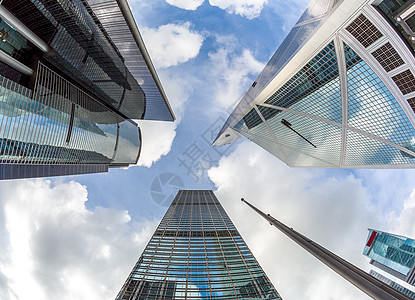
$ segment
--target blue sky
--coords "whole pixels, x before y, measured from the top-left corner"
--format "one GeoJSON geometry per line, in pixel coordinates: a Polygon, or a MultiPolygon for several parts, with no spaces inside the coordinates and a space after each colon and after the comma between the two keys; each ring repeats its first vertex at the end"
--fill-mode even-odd
{"type": "Polygon", "coordinates": [[[130,5],[165,90],[178,119],[176,123],[154,122],[139,122],[143,135],[143,148],[139,165],[125,169],[112,169],[108,173],[35,180],[0,181],[0,244],[4,250],[0,255],[0,299],[114,299],[167,208],[156,203],[151,196],[151,185],[161,174],[172,173],[179,177],[187,189],[213,189],[261,265],[284,299],[364,299],[368,298],[271,227],[238,200],[242,197],[362,268],[369,270],[369,262],[361,255],[368,226],[415,237],[415,172],[411,170],[333,170],[289,168],[258,146],[244,139],[228,148],[211,148],[212,131],[218,130],[229,114],[229,109],[241,98],[307,6],[308,0],[283,1],[277,0],[132,0],[130,5]],[[191,167],[192,174],[180,163],[179,158],[191,167]]]}

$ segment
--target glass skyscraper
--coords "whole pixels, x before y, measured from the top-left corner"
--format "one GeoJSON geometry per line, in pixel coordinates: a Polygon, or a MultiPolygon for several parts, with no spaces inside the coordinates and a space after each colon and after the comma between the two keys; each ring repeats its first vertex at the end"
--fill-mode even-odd
{"type": "Polygon", "coordinates": [[[174,121],[174,116],[140,35],[126,0],[76,0],[70,1],[48,0],[1,0],[0,5],[0,179],[5,179],[101,172],[107,171],[109,167],[124,167],[137,162],[141,147],[141,134],[135,119],[174,121]]]}
{"type": "Polygon", "coordinates": [[[365,247],[364,246],[363,254],[371,258],[371,264],[392,275],[410,284],[415,286],[415,240],[405,237],[380,231],[371,229],[369,229],[369,233],[365,247]]]}
{"type": "Polygon", "coordinates": [[[415,62],[414,58],[415,40],[415,5],[413,1],[401,0],[313,0],[307,9],[227,120],[213,145],[221,145],[231,143],[244,136],[259,145],[290,166],[300,167],[355,168],[415,168],[415,62]]]}
{"type": "Polygon", "coordinates": [[[413,299],[415,299],[415,292],[408,289],[399,284],[392,280],[380,274],[373,270],[371,270],[369,274],[385,283],[389,285],[395,289],[399,291],[413,299]]]}
{"type": "Polygon", "coordinates": [[[280,299],[279,295],[259,265],[212,191],[208,190],[180,190],[176,196],[118,295],[116,300],[158,299],[280,299]]]}

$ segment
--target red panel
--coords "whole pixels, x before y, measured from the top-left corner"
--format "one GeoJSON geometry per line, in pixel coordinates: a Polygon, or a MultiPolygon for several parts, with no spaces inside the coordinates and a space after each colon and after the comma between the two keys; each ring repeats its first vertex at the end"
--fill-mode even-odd
{"type": "Polygon", "coordinates": [[[372,244],[377,234],[377,232],[375,231],[373,231],[366,245],[368,247],[370,247],[372,244]]]}

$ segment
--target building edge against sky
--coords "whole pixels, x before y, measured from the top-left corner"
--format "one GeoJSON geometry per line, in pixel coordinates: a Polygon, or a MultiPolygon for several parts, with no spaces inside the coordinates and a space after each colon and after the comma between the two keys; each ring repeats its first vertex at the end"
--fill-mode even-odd
{"type": "Polygon", "coordinates": [[[116,299],[121,300],[149,299],[281,299],[274,287],[252,254],[232,222],[211,190],[181,190],[177,194],[126,281],[116,299]]]}
{"type": "Polygon", "coordinates": [[[393,276],[415,287],[415,240],[406,237],[380,231],[371,229],[369,229],[369,233],[363,252],[364,255],[371,258],[370,263],[375,266],[393,276]]]}
{"type": "Polygon", "coordinates": [[[369,274],[374,277],[389,285],[399,291],[413,299],[415,299],[415,292],[408,289],[399,284],[392,280],[380,274],[373,270],[370,270],[369,274]]]}
{"type": "Polygon", "coordinates": [[[213,144],[222,145],[234,142],[244,135],[290,166],[298,167],[357,168],[415,168],[415,63],[414,58],[415,20],[414,1],[378,0],[313,0],[307,9],[229,117],[213,144]]]}
{"type": "Polygon", "coordinates": [[[105,172],[110,167],[124,167],[137,163],[141,148],[141,133],[134,119],[174,121],[175,117],[136,25],[126,0],[77,0],[65,2],[54,0],[2,0],[0,7],[0,179],[23,178],[105,172]]]}

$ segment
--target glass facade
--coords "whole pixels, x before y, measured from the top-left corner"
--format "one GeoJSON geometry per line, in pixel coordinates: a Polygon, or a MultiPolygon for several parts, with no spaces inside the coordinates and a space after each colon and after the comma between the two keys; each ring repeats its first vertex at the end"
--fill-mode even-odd
{"type": "Polygon", "coordinates": [[[56,68],[114,108],[118,110],[131,119],[143,119],[145,111],[145,97],[144,93],[139,85],[123,62],[123,58],[107,34],[88,11],[88,7],[85,1],[78,0],[72,1],[38,0],[17,2],[12,0],[3,0],[2,5],[15,14],[23,24],[40,36],[44,36],[44,40],[54,51],[53,55],[46,55],[42,59],[56,68]],[[27,15],[35,9],[39,10],[36,19],[27,15]],[[49,36],[41,35],[39,31],[44,31],[44,27],[48,28],[49,36]]]}
{"type": "MultiPolygon", "coordinates": [[[[126,166],[137,163],[141,147],[141,135],[138,126],[132,119],[142,119],[173,120],[174,118],[156,74],[151,63],[141,58],[140,71],[126,62],[132,58],[130,52],[148,56],[144,46],[133,39],[135,44],[129,43],[128,51],[118,48],[112,37],[119,41],[117,32],[107,32],[106,28],[114,27],[115,17],[109,20],[94,13],[99,7],[91,8],[88,1],[79,0],[69,1],[47,0],[2,0],[1,4],[2,14],[0,21],[0,52],[7,58],[0,63],[0,162],[1,166],[0,179],[46,176],[67,175],[73,170],[74,174],[86,172],[102,172],[111,167],[126,166]],[[149,118],[144,117],[152,100],[162,112],[149,118]],[[55,165],[61,167],[45,167],[55,165]]],[[[129,26],[134,22],[121,14],[116,20],[117,27],[123,30],[124,37],[132,34],[129,26]]],[[[117,1],[106,1],[107,9],[110,5],[120,7],[117,1]]]]}
{"type": "Polygon", "coordinates": [[[172,110],[156,73],[148,56],[143,43],[137,45],[137,40],[141,40],[141,36],[134,22],[126,23],[125,19],[133,19],[130,9],[121,9],[122,7],[126,8],[128,5],[126,0],[87,0],[94,14],[99,20],[105,30],[111,38],[124,59],[124,63],[137,81],[145,94],[146,103],[144,119],[149,120],[159,120],[174,121],[174,116],[172,110]]]}
{"type": "Polygon", "coordinates": [[[309,39],[317,29],[321,26],[333,7],[337,4],[338,1],[324,0],[313,0],[279,47],[258,77],[250,88],[232,113],[219,133],[217,139],[223,134],[228,127],[232,125],[238,118],[249,106],[253,102],[255,98],[271,81],[284,67],[287,63],[301,48],[309,39]]]}
{"type": "Polygon", "coordinates": [[[415,240],[401,236],[396,235],[371,229],[369,229],[369,233],[366,244],[362,253],[372,259],[370,263],[389,273],[394,276],[399,278],[415,286],[415,240]]]}
{"type": "Polygon", "coordinates": [[[389,285],[395,289],[399,291],[413,299],[415,299],[415,292],[408,289],[386,277],[380,274],[373,270],[371,270],[369,274],[376,278],[389,285]]]}
{"type": "Polygon", "coordinates": [[[256,105],[257,110],[253,109],[235,125],[234,129],[265,148],[274,154],[278,147],[280,153],[276,156],[291,165],[302,166],[331,167],[340,166],[342,112],[338,66],[334,45],[332,41],[285,84],[263,103],[270,106],[256,105]],[[296,132],[284,125],[283,120],[288,121],[296,132]],[[268,143],[258,141],[256,137],[268,140],[268,143]],[[319,119],[310,118],[306,115],[318,116],[319,119]],[[321,119],[326,119],[333,122],[325,122],[321,119]],[[290,111],[282,110],[287,107],[290,111]],[[302,116],[295,112],[302,112],[302,116]],[[264,119],[268,126],[263,123],[264,119]],[[312,146],[310,142],[316,146],[312,146]]]}
{"type": "MultiPolygon", "coordinates": [[[[399,104],[376,74],[349,46],[345,44],[346,61],[349,67],[347,71],[348,83],[349,126],[368,133],[409,149],[408,146],[412,145],[415,138],[415,131],[411,123],[399,104]]],[[[403,152],[393,146],[355,132],[348,132],[348,148],[346,154],[346,165],[363,165],[410,164],[415,162],[415,156],[411,153],[403,152]]]]}
{"type": "Polygon", "coordinates": [[[415,15],[413,11],[404,18],[399,18],[400,14],[407,10],[411,10],[411,6],[414,5],[413,1],[407,0],[382,0],[379,4],[375,6],[378,10],[390,23],[395,29],[397,33],[399,33],[402,38],[412,50],[415,54],[415,15]]]}
{"type": "MultiPolygon", "coordinates": [[[[241,135],[256,143],[289,165],[296,167],[362,168],[401,167],[415,167],[415,117],[405,102],[411,103],[411,99],[402,98],[415,91],[413,72],[397,50],[403,50],[391,41],[360,11],[356,11],[347,26],[340,24],[329,41],[312,51],[301,49],[312,54],[310,59],[300,66],[290,65],[290,71],[279,69],[285,73],[281,78],[282,82],[269,82],[248,102],[240,103],[226,123],[214,144],[219,145],[226,144],[226,135],[230,137],[228,141],[233,142],[241,135]],[[389,71],[400,72],[396,75],[384,75],[389,71]],[[348,35],[347,39],[337,32],[348,35]],[[364,53],[364,49],[370,49],[369,53],[364,53]],[[270,85],[279,87],[271,90],[270,85]],[[381,73],[378,69],[384,69],[385,73],[381,73]],[[392,94],[391,84],[395,86],[392,94]],[[345,43],[345,39],[354,41],[345,43]],[[237,109],[243,104],[242,110],[237,109]]],[[[283,45],[291,38],[290,34],[275,53],[284,51],[283,45]]],[[[302,22],[301,18],[293,30],[302,22]]],[[[323,13],[321,21],[326,18],[323,13]]]]}
{"type": "Polygon", "coordinates": [[[193,191],[189,190],[179,191],[117,297],[118,300],[152,299],[280,299],[280,297],[252,254],[212,191],[206,190],[193,191]]]}
{"type": "MultiPolygon", "coordinates": [[[[45,165],[64,165],[71,164],[79,166],[74,174],[79,174],[83,170],[88,172],[98,168],[83,168],[78,165],[91,164],[98,164],[107,165],[106,170],[110,165],[137,163],[140,147],[140,133],[136,124],[129,120],[125,119],[96,100],[39,62],[37,73],[37,80],[34,92],[6,78],[0,76],[0,158],[3,170],[9,168],[10,172],[5,171],[1,179],[60,175],[55,171],[48,173],[53,168],[45,168],[45,165]],[[43,171],[35,172],[13,172],[11,164],[16,164],[33,169],[37,167],[43,171]]],[[[61,175],[68,175],[67,171],[61,175]]]]}
{"type": "MultiPolygon", "coordinates": [[[[332,41],[324,48],[306,65],[261,105],[257,105],[246,114],[233,128],[290,165],[294,166],[331,167],[341,167],[342,125],[342,104],[338,65],[334,43],[332,41]],[[296,132],[285,126],[282,120],[287,120],[296,132]]],[[[346,59],[348,103],[347,144],[343,166],[383,165],[390,164],[415,164],[415,156],[412,152],[415,139],[415,130],[401,107],[381,80],[350,46],[343,44],[346,59]],[[406,152],[381,140],[385,140],[411,151],[406,152]],[[373,139],[373,135],[382,139],[373,139]]]]}

